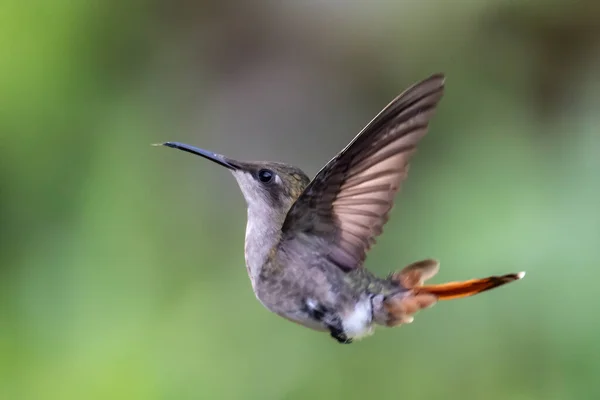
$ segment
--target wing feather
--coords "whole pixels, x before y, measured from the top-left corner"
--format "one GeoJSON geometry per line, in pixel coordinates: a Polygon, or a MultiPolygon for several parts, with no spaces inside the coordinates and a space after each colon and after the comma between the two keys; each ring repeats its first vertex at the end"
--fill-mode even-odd
{"type": "Polygon", "coordinates": [[[418,143],[427,132],[428,125],[443,94],[444,76],[437,74],[409,88],[390,103],[337,155],[317,174],[288,212],[283,227],[283,245],[293,245],[301,232],[304,235],[315,235],[322,245],[318,250],[323,257],[327,257],[345,271],[361,267],[368,251],[382,232],[393,204],[395,195],[407,175],[409,162],[416,149],[418,143]]]}

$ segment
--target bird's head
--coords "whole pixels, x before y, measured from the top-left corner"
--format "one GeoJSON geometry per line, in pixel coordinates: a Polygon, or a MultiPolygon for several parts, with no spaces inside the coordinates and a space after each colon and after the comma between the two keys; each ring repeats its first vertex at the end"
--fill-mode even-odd
{"type": "Polygon", "coordinates": [[[237,181],[250,211],[267,215],[278,213],[285,215],[293,203],[301,194],[310,181],[304,172],[298,168],[286,164],[275,162],[251,162],[235,160],[200,148],[177,142],[167,142],[159,144],[197,155],[212,161],[230,170],[237,181]]]}

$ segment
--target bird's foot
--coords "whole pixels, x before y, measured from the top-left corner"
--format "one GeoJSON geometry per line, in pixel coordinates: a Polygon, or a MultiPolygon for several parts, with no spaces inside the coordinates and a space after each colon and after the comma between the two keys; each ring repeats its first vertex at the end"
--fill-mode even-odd
{"type": "Polygon", "coordinates": [[[330,335],[340,343],[345,344],[349,344],[353,342],[352,338],[348,338],[346,334],[343,331],[330,327],[330,335]]]}
{"type": "Polygon", "coordinates": [[[306,310],[314,320],[324,323],[330,331],[330,335],[340,343],[344,344],[348,344],[352,343],[352,339],[347,337],[342,328],[342,324],[340,318],[331,311],[327,309],[322,305],[315,302],[306,301],[306,310]]]}

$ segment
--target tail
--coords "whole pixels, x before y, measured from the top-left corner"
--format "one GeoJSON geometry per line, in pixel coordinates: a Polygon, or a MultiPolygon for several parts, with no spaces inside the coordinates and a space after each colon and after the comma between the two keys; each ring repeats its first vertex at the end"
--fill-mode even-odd
{"type": "Polygon", "coordinates": [[[391,281],[411,291],[409,295],[395,296],[386,299],[385,306],[388,316],[387,326],[392,326],[404,323],[410,323],[413,319],[412,315],[424,308],[430,307],[440,300],[449,300],[472,296],[501,286],[514,281],[522,279],[526,272],[489,277],[481,279],[475,279],[459,282],[453,282],[435,285],[423,285],[424,281],[434,276],[439,271],[439,262],[428,259],[411,264],[390,277],[391,281]]]}
{"type": "Polygon", "coordinates": [[[514,274],[509,274],[501,276],[493,276],[481,279],[475,279],[459,282],[451,282],[443,284],[419,286],[413,289],[415,294],[431,294],[435,296],[440,300],[451,300],[475,295],[495,288],[517,280],[521,279],[525,276],[525,272],[521,272],[514,274]]]}

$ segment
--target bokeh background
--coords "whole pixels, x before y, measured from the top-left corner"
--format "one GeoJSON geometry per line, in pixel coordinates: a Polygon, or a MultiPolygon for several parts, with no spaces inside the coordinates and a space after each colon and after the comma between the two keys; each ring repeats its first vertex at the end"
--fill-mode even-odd
{"type": "Polygon", "coordinates": [[[600,397],[600,331],[598,295],[600,232],[600,3],[595,0],[473,1],[219,1],[3,1],[0,5],[0,399],[516,399],[595,399],[600,397]],[[442,260],[437,282],[527,270],[527,279],[478,297],[441,304],[418,315],[413,325],[381,331],[369,339],[347,347],[268,313],[254,298],[244,267],[245,204],[231,175],[217,166],[179,151],[150,147],[150,143],[176,139],[240,159],[283,161],[300,166],[311,176],[353,137],[387,102],[409,85],[438,71],[447,74],[447,91],[427,137],[423,141],[385,234],[370,254],[367,265],[381,275],[428,256],[442,260]]]}

